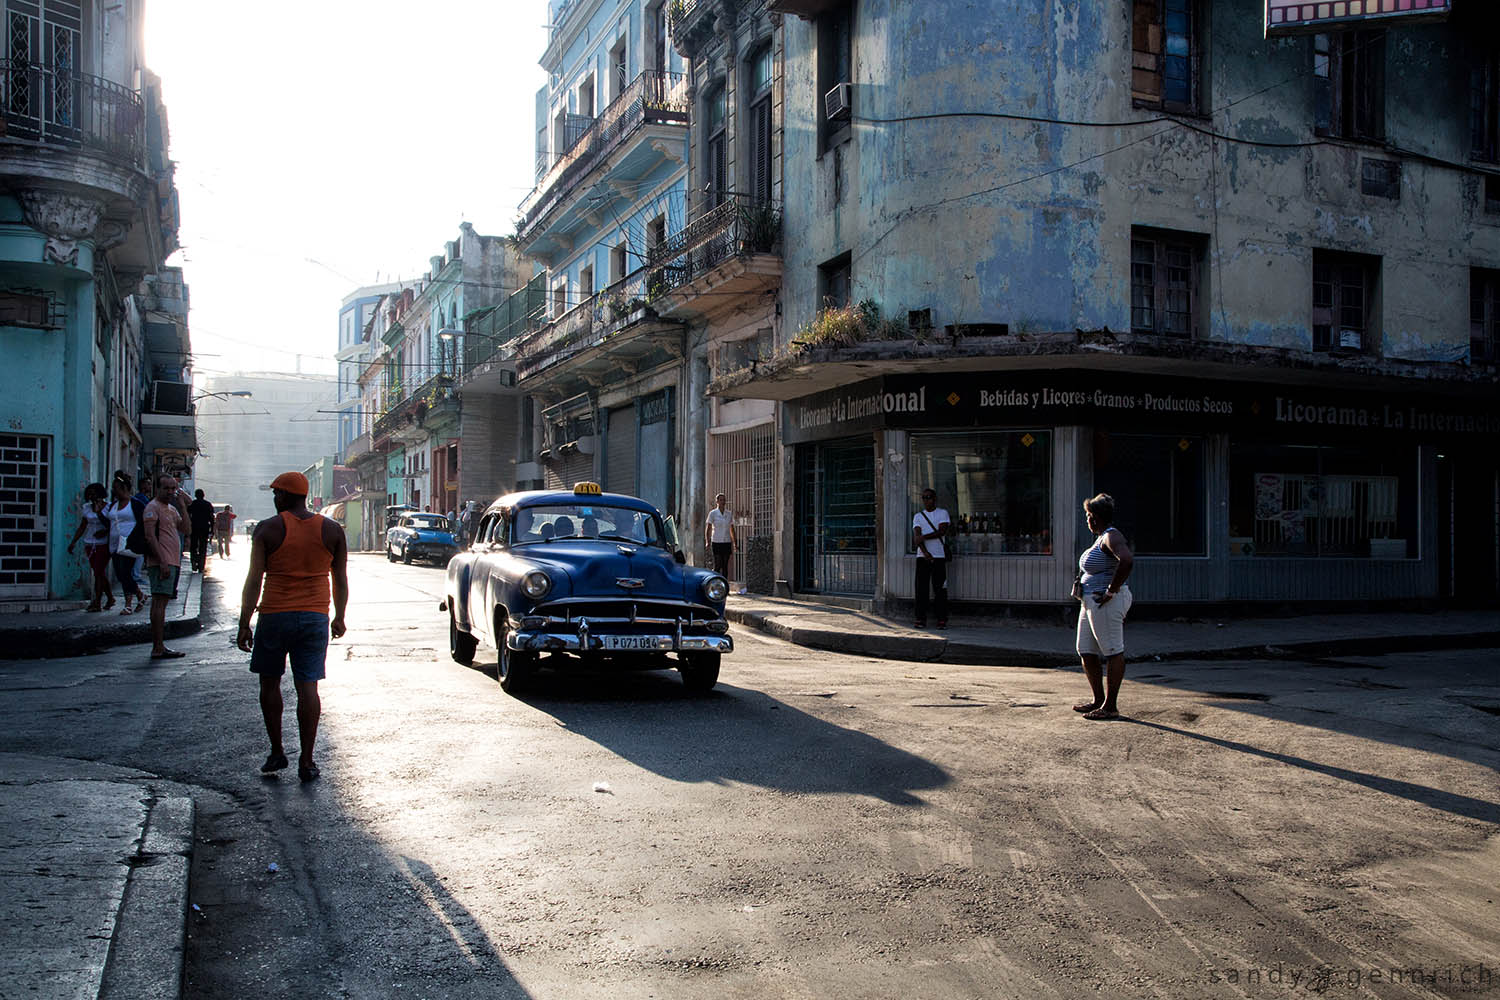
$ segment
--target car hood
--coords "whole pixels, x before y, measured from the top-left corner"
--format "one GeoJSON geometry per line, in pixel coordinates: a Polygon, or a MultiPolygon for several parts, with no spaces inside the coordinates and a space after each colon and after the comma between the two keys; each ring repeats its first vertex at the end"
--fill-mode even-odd
{"type": "Polygon", "coordinates": [[[659,548],[623,543],[578,540],[527,545],[518,554],[542,568],[566,573],[572,597],[613,597],[628,596],[702,599],[701,595],[689,592],[688,576],[669,552],[659,548]],[[617,580],[640,580],[640,587],[622,587],[617,580]]]}

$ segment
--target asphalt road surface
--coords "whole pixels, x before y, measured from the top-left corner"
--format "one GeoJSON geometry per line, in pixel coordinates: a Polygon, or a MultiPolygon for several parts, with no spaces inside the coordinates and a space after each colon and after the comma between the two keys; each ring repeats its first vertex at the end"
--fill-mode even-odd
{"type": "MultiPolygon", "coordinates": [[[[209,629],[180,643],[188,659],[151,665],[142,646],[74,660],[0,665],[0,715],[11,749],[122,763],[187,785],[199,803],[185,989],[189,998],[261,997],[562,998],[1271,996],[1500,997],[1500,689],[1494,650],[1318,661],[1132,664],[1120,702],[1127,721],[1089,724],[1069,709],[1087,689],[1076,671],[913,664],[808,651],[739,627],[716,692],[689,698],[675,673],[543,676],[535,692],[519,700],[500,692],[489,648],[467,669],[448,660],[439,569],[353,556],[348,635],[330,648],[316,784],[258,775],[267,750],[246,657],[231,646],[243,562],[217,560],[204,601],[209,629]]],[[[287,750],[296,756],[295,726],[288,689],[287,750]]]]}

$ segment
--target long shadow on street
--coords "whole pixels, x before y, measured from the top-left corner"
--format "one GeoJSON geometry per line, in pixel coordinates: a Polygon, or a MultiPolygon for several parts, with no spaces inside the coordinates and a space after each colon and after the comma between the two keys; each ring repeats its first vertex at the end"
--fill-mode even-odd
{"type": "MultiPolygon", "coordinates": [[[[870,796],[897,805],[923,805],[915,791],[943,787],[951,778],[940,766],[866,733],[810,715],[763,693],[721,684],[705,697],[688,695],[673,672],[608,673],[541,671],[524,701],[623,758],[664,777],[683,782],[736,782],[794,793],[840,793],[870,796]]],[[[837,701],[829,704],[829,715],[845,710],[837,701]]]]}

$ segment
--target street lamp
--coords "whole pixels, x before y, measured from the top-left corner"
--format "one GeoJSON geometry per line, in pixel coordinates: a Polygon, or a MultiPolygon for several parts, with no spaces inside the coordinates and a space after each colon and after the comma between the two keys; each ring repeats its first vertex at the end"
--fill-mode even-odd
{"type": "Polygon", "coordinates": [[[210,397],[227,398],[231,397],[248,398],[253,396],[252,390],[235,390],[233,391],[206,391],[195,394],[192,398],[195,401],[199,399],[210,397]]]}

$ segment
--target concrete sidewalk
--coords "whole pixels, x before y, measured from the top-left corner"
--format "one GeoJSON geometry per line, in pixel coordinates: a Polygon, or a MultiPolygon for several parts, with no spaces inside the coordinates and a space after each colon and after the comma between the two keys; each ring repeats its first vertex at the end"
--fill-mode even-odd
{"type": "MultiPolygon", "coordinates": [[[[1346,655],[1426,649],[1500,647],[1500,610],[1322,614],[1297,617],[1126,622],[1127,661],[1346,655]]],[[[947,630],[918,629],[866,611],[803,600],[791,600],[749,595],[731,595],[725,612],[729,619],[806,647],[911,661],[1044,667],[1077,665],[1074,624],[1056,622],[954,615],[947,630]]]]}
{"type": "Polygon", "coordinates": [[[192,798],[143,772],[81,761],[0,752],[0,942],[0,997],[178,998],[180,996],[194,813],[192,798]]]}
{"type": "MultiPolygon", "coordinates": [[[[120,615],[123,604],[117,592],[115,609],[95,613],[85,612],[86,602],[13,601],[0,604],[0,659],[48,659],[85,655],[125,646],[143,646],[142,657],[146,656],[151,639],[148,593],[146,607],[130,616],[120,615]]],[[[189,572],[184,559],[177,597],[168,605],[164,633],[170,639],[194,633],[201,629],[201,606],[203,574],[189,572]]]]}

